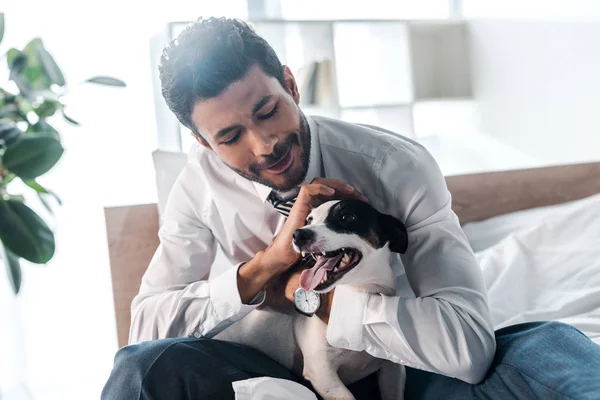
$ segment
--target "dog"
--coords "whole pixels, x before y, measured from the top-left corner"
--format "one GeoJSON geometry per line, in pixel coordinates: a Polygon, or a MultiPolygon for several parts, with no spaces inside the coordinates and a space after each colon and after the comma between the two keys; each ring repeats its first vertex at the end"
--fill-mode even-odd
{"type": "MultiPolygon", "coordinates": [[[[284,297],[284,289],[289,273],[283,275],[267,288],[267,298],[261,306],[217,335],[215,339],[232,341],[256,348],[296,374],[308,380],[320,396],[327,400],[355,399],[346,386],[377,372],[381,396],[385,400],[402,399],[405,379],[404,367],[387,360],[376,358],[365,352],[356,352],[330,346],[326,338],[327,325],[317,316],[308,317],[298,312],[284,297]]],[[[327,202],[314,209],[307,219],[306,226],[293,233],[293,247],[311,267],[303,270],[300,277],[300,287],[324,294],[339,286],[345,285],[357,291],[395,295],[395,282],[390,260],[392,252],[403,253],[407,250],[408,238],[404,224],[395,217],[381,213],[367,203],[357,200],[337,200],[327,202]]]]}

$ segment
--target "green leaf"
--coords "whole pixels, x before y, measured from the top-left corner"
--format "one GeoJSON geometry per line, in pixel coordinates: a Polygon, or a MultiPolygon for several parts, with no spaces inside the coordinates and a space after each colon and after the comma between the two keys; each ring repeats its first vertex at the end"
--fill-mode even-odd
{"type": "Polygon", "coordinates": [[[29,113],[34,111],[34,109],[33,104],[31,100],[23,96],[17,96],[16,104],[18,107],[21,114],[25,116],[29,113]]]}
{"type": "Polygon", "coordinates": [[[26,76],[24,76],[25,72],[27,68],[28,60],[27,56],[18,50],[13,48],[8,50],[6,55],[7,59],[7,64],[10,70],[9,79],[13,80],[18,87],[22,94],[28,96],[31,91],[31,86],[26,76]]]}
{"type": "Polygon", "coordinates": [[[52,56],[51,57],[50,53],[42,46],[37,49],[39,58],[44,70],[45,70],[47,76],[51,82],[60,86],[64,86],[66,82],[65,81],[64,75],[52,56]]]}
{"type": "Polygon", "coordinates": [[[46,99],[45,101],[36,108],[35,109],[35,113],[41,118],[47,118],[55,114],[57,110],[61,106],[59,102],[57,102],[50,100],[46,99]]]}
{"type": "Polygon", "coordinates": [[[56,164],[63,154],[64,150],[60,142],[56,138],[39,134],[34,135],[23,135],[20,140],[8,147],[3,157],[3,163],[6,168],[24,180],[28,180],[33,179],[47,172],[56,164]]]}
{"type": "Polygon", "coordinates": [[[70,123],[74,125],[78,126],[81,124],[67,115],[66,114],[63,109],[63,111],[62,114],[64,119],[70,123]]]}
{"type": "Polygon", "coordinates": [[[12,69],[12,66],[15,60],[20,53],[20,51],[14,48],[10,48],[7,52],[6,54],[7,66],[10,69],[12,69]]]}
{"type": "Polygon", "coordinates": [[[34,263],[42,264],[46,263],[53,257],[55,249],[54,235],[50,229],[42,219],[32,210],[24,204],[18,201],[12,200],[0,200],[0,239],[8,249],[15,255],[21,257],[34,263]]]}
{"type": "Polygon", "coordinates": [[[37,59],[38,51],[39,47],[43,47],[43,43],[41,38],[38,37],[33,39],[28,42],[23,50],[23,52],[28,58],[37,59]]]}
{"type": "Polygon", "coordinates": [[[0,43],[2,42],[4,34],[5,21],[4,20],[4,13],[0,13],[0,43]]]}
{"type": "Polygon", "coordinates": [[[48,202],[45,197],[45,195],[41,193],[37,193],[37,195],[39,199],[42,204],[50,214],[54,215],[54,212],[52,206],[48,202]]]}
{"type": "Polygon", "coordinates": [[[34,190],[39,194],[43,194],[52,196],[55,199],[59,205],[62,205],[62,201],[54,192],[47,189],[37,182],[38,181],[32,180],[25,180],[27,181],[23,181],[26,185],[34,190]]]}
{"type": "Polygon", "coordinates": [[[0,147],[11,145],[13,143],[21,137],[21,132],[14,121],[7,119],[0,119],[0,147]]]}
{"type": "Polygon", "coordinates": [[[33,180],[24,180],[23,182],[29,187],[33,189],[37,192],[39,193],[43,193],[48,194],[49,192],[48,190],[41,185],[36,181],[32,179],[33,180]]]}
{"type": "Polygon", "coordinates": [[[40,136],[46,136],[51,137],[59,141],[61,141],[59,132],[51,125],[44,119],[40,119],[36,124],[30,125],[26,133],[29,134],[34,133],[40,136]]]}
{"type": "Polygon", "coordinates": [[[103,85],[113,86],[120,87],[126,87],[126,84],[122,81],[118,79],[106,76],[98,76],[86,80],[86,82],[98,84],[103,85]]]}
{"type": "Polygon", "coordinates": [[[10,48],[6,54],[7,60],[7,65],[11,72],[11,74],[20,73],[25,67],[27,63],[27,56],[20,51],[14,48],[10,48]]]}
{"type": "Polygon", "coordinates": [[[9,281],[12,287],[15,294],[19,293],[21,287],[22,277],[22,273],[21,268],[18,257],[12,254],[6,247],[2,246],[4,249],[4,257],[5,267],[8,275],[9,281]]]}
{"type": "MultiPolygon", "coordinates": [[[[53,83],[51,79],[48,75],[40,55],[45,51],[42,40],[39,38],[34,38],[26,45],[22,53],[26,56],[26,65],[20,73],[21,76],[25,77],[33,90],[38,90],[49,89],[52,83],[53,83]]],[[[15,79],[14,75],[11,79],[15,79]]]]}

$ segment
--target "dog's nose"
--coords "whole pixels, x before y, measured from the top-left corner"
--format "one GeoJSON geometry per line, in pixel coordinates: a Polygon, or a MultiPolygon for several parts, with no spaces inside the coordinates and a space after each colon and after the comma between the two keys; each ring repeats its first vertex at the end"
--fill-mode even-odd
{"type": "Polygon", "coordinates": [[[298,229],[293,232],[293,240],[296,245],[296,246],[300,247],[306,244],[313,239],[314,235],[314,232],[310,230],[306,229],[298,229]]]}

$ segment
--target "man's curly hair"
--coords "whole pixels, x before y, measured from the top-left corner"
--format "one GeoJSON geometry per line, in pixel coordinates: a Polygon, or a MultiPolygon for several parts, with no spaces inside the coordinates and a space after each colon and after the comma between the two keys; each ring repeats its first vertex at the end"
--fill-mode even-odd
{"type": "Polygon", "coordinates": [[[233,83],[243,78],[252,66],[258,65],[265,74],[276,78],[285,89],[286,87],[283,72],[283,67],[272,47],[245,22],[239,19],[219,18],[212,17],[207,19],[201,18],[184,29],[182,33],[164,48],[159,67],[162,94],[168,106],[182,124],[200,136],[191,120],[191,113],[194,106],[198,101],[218,96],[233,83]]]}

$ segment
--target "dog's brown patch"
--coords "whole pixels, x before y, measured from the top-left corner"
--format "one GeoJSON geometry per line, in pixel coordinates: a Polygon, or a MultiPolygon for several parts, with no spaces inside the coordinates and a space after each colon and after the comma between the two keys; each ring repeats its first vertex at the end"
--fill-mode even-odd
{"type": "Polygon", "coordinates": [[[258,307],[259,309],[267,307],[282,311],[293,309],[293,302],[288,298],[292,297],[293,292],[299,287],[299,276],[303,270],[313,267],[315,263],[314,259],[309,256],[300,260],[286,271],[273,280],[266,288],[266,295],[264,303],[258,307]]]}
{"type": "Polygon", "coordinates": [[[369,231],[365,238],[364,239],[369,243],[376,249],[378,249],[380,247],[380,243],[378,235],[372,230],[369,230],[369,231]]]}

